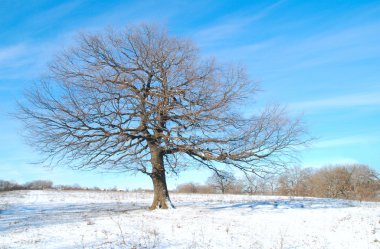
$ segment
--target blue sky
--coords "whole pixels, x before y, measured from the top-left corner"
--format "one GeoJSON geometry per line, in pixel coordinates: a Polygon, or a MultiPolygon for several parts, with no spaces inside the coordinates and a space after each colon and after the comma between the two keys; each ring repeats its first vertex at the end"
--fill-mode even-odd
{"type": "MultiPolygon", "coordinates": [[[[120,27],[133,23],[152,22],[167,26],[171,34],[194,39],[203,56],[214,56],[221,62],[231,61],[245,64],[252,79],[259,82],[262,90],[255,98],[258,106],[274,103],[287,105],[289,111],[293,116],[302,113],[312,135],[319,138],[310,147],[301,151],[300,156],[303,166],[319,167],[327,164],[342,163],[364,163],[380,171],[380,1],[162,1],[32,1],[1,0],[0,6],[0,179],[14,180],[21,183],[38,179],[51,179],[57,184],[77,184],[91,186],[128,188],[151,187],[150,179],[145,176],[76,171],[63,168],[48,169],[29,163],[39,159],[39,155],[25,144],[21,136],[22,126],[8,114],[15,111],[16,101],[23,98],[23,91],[45,73],[47,63],[63,48],[73,44],[76,32],[84,30],[97,31],[109,26],[120,27]]],[[[202,183],[210,174],[204,171],[189,171],[169,179],[169,188],[174,188],[177,184],[190,181],[202,183]]],[[[245,108],[247,113],[253,110],[250,106],[245,108]]]]}

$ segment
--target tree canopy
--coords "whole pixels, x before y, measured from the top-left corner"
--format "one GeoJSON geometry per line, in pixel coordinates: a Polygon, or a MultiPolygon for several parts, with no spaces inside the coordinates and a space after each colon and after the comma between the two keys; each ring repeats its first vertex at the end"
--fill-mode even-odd
{"type": "Polygon", "coordinates": [[[26,124],[26,132],[31,144],[46,155],[47,162],[53,165],[69,165],[74,168],[99,168],[112,170],[142,172],[152,178],[155,190],[155,200],[151,207],[167,207],[166,202],[169,198],[166,185],[165,173],[168,169],[174,171],[194,165],[207,167],[217,172],[225,164],[249,173],[273,170],[286,164],[296,148],[305,143],[305,130],[300,120],[289,118],[281,106],[268,107],[257,113],[248,114],[244,107],[257,91],[257,85],[250,80],[243,65],[223,65],[212,59],[203,58],[191,40],[171,36],[165,29],[151,25],[139,25],[126,28],[122,31],[107,30],[99,34],[81,33],[77,45],[64,51],[50,64],[48,76],[27,93],[27,102],[20,105],[20,117],[26,124]]]}

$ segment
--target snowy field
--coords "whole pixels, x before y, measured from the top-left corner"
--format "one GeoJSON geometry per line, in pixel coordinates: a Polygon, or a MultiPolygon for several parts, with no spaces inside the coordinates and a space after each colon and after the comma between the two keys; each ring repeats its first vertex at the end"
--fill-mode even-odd
{"type": "Polygon", "coordinates": [[[71,191],[17,191],[12,192],[0,193],[0,248],[140,248],[271,248],[275,249],[288,248],[353,248],[357,249],[380,248],[380,203],[364,203],[329,199],[231,195],[171,194],[172,200],[177,208],[173,210],[165,210],[147,211],[153,195],[146,193],[71,191]]]}

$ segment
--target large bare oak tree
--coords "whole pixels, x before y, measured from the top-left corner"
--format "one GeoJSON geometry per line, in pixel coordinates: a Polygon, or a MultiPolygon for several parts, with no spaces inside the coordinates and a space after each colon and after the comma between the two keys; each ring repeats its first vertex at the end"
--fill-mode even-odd
{"type": "Polygon", "coordinates": [[[249,80],[243,67],[236,65],[219,65],[214,59],[203,59],[191,41],[170,36],[164,29],[149,25],[141,25],[127,28],[123,31],[108,30],[101,34],[80,34],[77,46],[63,51],[49,67],[49,75],[26,94],[27,100],[20,104],[20,118],[25,121],[27,134],[32,145],[46,155],[46,162],[52,165],[68,165],[77,169],[99,168],[112,170],[141,172],[151,177],[154,188],[154,198],[151,209],[171,207],[166,181],[166,171],[172,171],[193,166],[204,166],[218,172],[223,165],[237,168],[246,173],[258,173],[262,171],[270,171],[285,164],[296,147],[304,143],[304,130],[299,120],[290,120],[280,107],[267,108],[249,116],[243,112],[246,106],[246,100],[251,100],[257,89],[255,84],[249,80]]]}

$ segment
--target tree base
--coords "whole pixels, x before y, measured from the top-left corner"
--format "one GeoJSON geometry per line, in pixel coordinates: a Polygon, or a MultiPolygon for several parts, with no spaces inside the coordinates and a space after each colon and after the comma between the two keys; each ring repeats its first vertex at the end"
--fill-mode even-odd
{"type": "Polygon", "coordinates": [[[165,199],[160,201],[158,200],[154,200],[152,204],[149,209],[149,210],[164,209],[175,209],[175,207],[172,203],[170,199],[171,198],[165,198],[165,199]]]}

